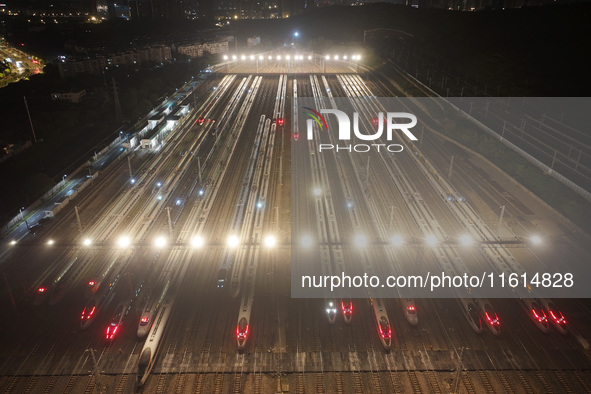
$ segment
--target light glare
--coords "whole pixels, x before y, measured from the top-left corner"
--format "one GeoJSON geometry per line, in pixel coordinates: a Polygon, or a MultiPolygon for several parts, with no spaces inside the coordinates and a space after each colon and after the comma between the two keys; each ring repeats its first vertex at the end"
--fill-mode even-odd
{"type": "Polygon", "coordinates": [[[232,235],[228,237],[228,246],[232,247],[233,248],[238,246],[239,244],[239,240],[237,236],[236,235],[232,235]]]}
{"type": "Polygon", "coordinates": [[[402,236],[400,235],[395,235],[391,237],[391,242],[393,246],[402,246],[404,242],[404,240],[402,236]]]}
{"type": "Polygon", "coordinates": [[[438,243],[437,238],[435,235],[428,235],[426,238],[426,242],[428,246],[434,246],[438,243]]]}
{"type": "Polygon", "coordinates": [[[265,238],[264,243],[267,248],[271,248],[275,247],[276,243],[276,239],[273,235],[269,235],[265,238]]]}

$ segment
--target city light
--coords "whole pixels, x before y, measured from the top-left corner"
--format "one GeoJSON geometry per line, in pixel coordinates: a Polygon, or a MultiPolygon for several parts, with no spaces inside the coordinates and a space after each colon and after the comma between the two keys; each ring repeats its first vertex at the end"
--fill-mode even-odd
{"type": "Polygon", "coordinates": [[[538,245],[542,244],[543,240],[542,239],[539,235],[534,235],[530,237],[530,240],[533,245],[538,245]]]}
{"type": "Polygon", "coordinates": [[[436,236],[431,234],[432,235],[428,235],[425,239],[427,245],[432,247],[433,246],[437,245],[438,241],[436,236]]]}
{"type": "Polygon", "coordinates": [[[130,246],[131,242],[130,238],[125,236],[119,238],[117,243],[119,247],[124,248],[126,248],[130,246]]]}
{"type": "Polygon", "coordinates": [[[398,247],[403,245],[404,244],[404,240],[402,236],[400,235],[394,235],[393,237],[392,235],[391,241],[390,239],[392,245],[398,247]]]}
{"type": "Polygon", "coordinates": [[[155,239],[154,243],[157,248],[161,248],[165,246],[166,246],[167,241],[165,237],[161,236],[160,236],[155,239]]]}
{"type": "Polygon", "coordinates": [[[204,241],[202,237],[198,236],[196,236],[191,239],[191,245],[196,248],[199,248],[203,246],[204,245],[204,241]]]}
{"type": "Polygon", "coordinates": [[[14,245],[18,242],[15,240],[11,240],[10,243],[10,245],[14,245]]]}
{"type": "Polygon", "coordinates": [[[366,236],[362,234],[359,234],[355,236],[354,241],[355,246],[359,248],[364,248],[366,247],[368,242],[366,236]]]}
{"type": "Polygon", "coordinates": [[[235,235],[231,235],[230,237],[229,235],[227,242],[229,247],[234,248],[238,246],[240,242],[238,237],[235,235]]]}
{"type": "Polygon", "coordinates": [[[459,237],[459,238],[461,245],[465,246],[469,246],[473,244],[473,239],[470,235],[466,234],[463,235],[459,237]]]}
{"type": "Polygon", "coordinates": [[[301,239],[301,244],[304,248],[308,248],[312,246],[313,242],[313,241],[312,237],[308,235],[304,235],[301,239]]]}
{"type": "Polygon", "coordinates": [[[265,237],[264,242],[265,247],[269,248],[273,248],[276,244],[276,239],[273,235],[269,235],[265,237]]]}

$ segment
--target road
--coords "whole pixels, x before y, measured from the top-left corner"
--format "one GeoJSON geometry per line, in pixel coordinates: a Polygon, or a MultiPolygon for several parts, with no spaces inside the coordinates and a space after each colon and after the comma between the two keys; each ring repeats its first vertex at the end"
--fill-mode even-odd
{"type": "Polygon", "coordinates": [[[406,321],[401,299],[381,297],[392,329],[391,351],[384,351],[368,298],[354,298],[352,324],[346,324],[338,311],[334,325],[327,318],[325,298],[291,298],[292,258],[296,236],[292,231],[301,227],[327,242],[308,254],[329,273],[345,267],[384,274],[421,264],[421,269],[441,270],[448,260],[454,270],[461,261],[490,269],[491,263],[478,248],[442,247],[440,251],[408,245],[396,250],[388,246],[358,250],[349,246],[360,232],[372,243],[396,230],[421,240],[428,229],[454,236],[465,230],[463,222],[425,174],[423,157],[436,169],[445,173],[452,155],[460,160],[450,182],[465,195],[471,207],[487,226],[494,226],[499,204],[506,205],[507,231],[528,233],[537,227],[566,241],[540,250],[524,247],[506,247],[520,264],[530,269],[562,255],[575,262],[590,258],[585,235],[570,236],[562,219],[504,175],[464,149],[429,132],[416,146],[422,157],[409,150],[394,160],[370,161],[370,178],[366,179],[366,157],[341,154],[309,155],[304,134],[296,141],[292,140],[293,97],[334,97],[391,95],[387,86],[352,75],[274,75],[220,74],[198,88],[196,104],[158,151],[136,150],[128,153],[136,182],[131,185],[127,161],[122,155],[105,166],[95,180],[76,197],[84,231],[78,232],[73,204],[67,206],[34,237],[25,234],[16,245],[4,245],[3,279],[12,292],[3,288],[0,305],[6,323],[1,326],[0,389],[4,392],[129,392],[135,389],[139,358],[144,342],[136,334],[142,308],[170,281],[174,306],[159,346],[155,366],[141,392],[316,392],[591,392],[591,362],[577,335],[591,332],[591,307],[586,300],[560,300],[560,306],[569,322],[569,334],[539,331],[515,299],[491,300],[502,322],[501,335],[472,330],[455,299],[415,299],[419,322],[415,327],[406,321]],[[242,301],[252,295],[248,339],[244,351],[237,350],[237,324],[242,301]],[[114,339],[105,339],[106,328],[119,304],[132,305],[114,339]],[[91,298],[105,293],[88,329],[80,329],[80,314],[91,298]],[[91,293],[89,280],[114,284],[91,293]],[[221,268],[230,269],[223,289],[218,288],[221,268]],[[404,195],[404,186],[419,194],[422,202],[404,195]],[[231,275],[241,268],[234,296],[231,275]],[[434,216],[423,228],[416,215],[434,216]],[[269,235],[276,237],[275,247],[268,247],[263,240],[269,235]],[[237,236],[236,246],[227,245],[231,235],[237,236]],[[129,245],[118,244],[121,236],[129,237],[129,245]],[[160,236],[167,242],[163,246],[153,244],[160,236]],[[394,175],[395,168],[404,168],[404,175],[394,175]],[[394,205],[395,221],[389,220],[394,205]],[[192,243],[198,236],[203,245],[192,243]]]}

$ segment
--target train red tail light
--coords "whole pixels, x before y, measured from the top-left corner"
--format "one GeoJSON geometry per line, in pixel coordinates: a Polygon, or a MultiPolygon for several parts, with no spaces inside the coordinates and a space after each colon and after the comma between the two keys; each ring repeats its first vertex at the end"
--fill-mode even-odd
{"type": "Polygon", "coordinates": [[[149,317],[142,317],[140,320],[140,324],[141,326],[145,326],[149,321],[149,317]]]}
{"type": "Polygon", "coordinates": [[[92,280],[88,282],[88,285],[92,287],[93,286],[97,283],[93,280],[92,280]]]}
{"type": "Polygon", "coordinates": [[[416,309],[414,305],[411,305],[407,306],[407,312],[411,314],[412,314],[416,313],[416,309]]]}
{"type": "Polygon", "coordinates": [[[494,326],[495,325],[500,325],[500,321],[496,313],[490,314],[487,312],[485,312],[485,316],[487,323],[494,326]]]}
{"type": "Polygon", "coordinates": [[[283,126],[284,124],[284,120],[283,118],[279,118],[278,120],[277,118],[277,123],[279,126],[283,126]]]}
{"type": "Polygon", "coordinates": [[[351,315],[353,311],[353,306],[352,302],[348,302],[346,305],[344,302],[341,302],[341,309],[344,315],[351,315]]]}
{"type": "Polygon", "coordinates": [[[547,318],[545,313],[543,310],[537,311],[535,310],[537,309],[532,309],[532,314],[534,317],[538,322],[543,323],[547,322],[547,318]]]}
{"type": "Polygon", "coordinates": [[[238,325],[236,330],[237,336],[238,339],[242,339],[242,340],[246,338],[248,334],[249,328],[249,327],[247,324],[243,332],[240,330],[240,326],[238,325]]]}
{"type": "Polygon", "coordinates": [[[294,132],[293,135],[294,140],[297,141],[299,140],[300,136],[299,132],[294,132]]]}
{"type": "Polygon", "coordinates": [[[391,329],[388,325],[387,329],[382,329],[382,327],[379,328],[380,336],[384,339],[390,339],[391,337],[391,329]]]}
{"type": "Polygon", "coordinates": [[[47,288],[45,287],[39,287],[37,291],[40,294],[44,294],[42,293],[46,292],[47,288]]]}
{"type": "Polygon", "coordinates": [[[120,326],[111,326],[111,325],[107,327],[106,334],[106,339],[113,339],[119,327],[120,326]]]}
{"type": "Polygon", "coordinates": [[[556,311],[550,310],[549,313],[554,322],[560,325],[565,325],[567,324],[566,320],[563,315],[560,311],[556,311]]]}

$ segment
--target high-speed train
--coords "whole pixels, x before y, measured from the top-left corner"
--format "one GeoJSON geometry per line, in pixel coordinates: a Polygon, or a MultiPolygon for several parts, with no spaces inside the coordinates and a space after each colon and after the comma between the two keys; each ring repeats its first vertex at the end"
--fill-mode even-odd
{"type": "Polygon", "coordinates": [[[336,303],[334,299],[330,299],[326,301],[326,311],[329,323],[330,324],[334,324],[336,320],[337,310],[336,303]]]}
{"type": "Polygon", "coordinates": [[[552,300],[546,299],[541,299],[539,300],[547,312],[550,322],[554,327],[557,330],[562,334],[567,334],[567,321],[562,313],[557,306],[552,300]]]}
{"type": "Polygon", "coordinates": [[[155,316],[163,302],[169,289],[170,281],[169,279],[163,288],[161,293],[158,298],[151,297],[146,304],[141,313],[138,325],[137,334],[138,338],[142,338],[146,336],[151,328],[154,316],[155,316]]]}
{"type": "Polygon", "coordinates": [[[170,316],[173,305],[173,298],[171,297],[164,302],[152,326],[141,352],[138,364],[137,383],[138,386],[142,386],[146,381],[155,363],[159,348],[160,341],[166,328],[167,322],[170,316]]]}
{"type": "Polygon", "coordinates": [[[456,299],[464,316],[470,325],[473,330],[477,333],[482,333],[483,329],[482,314],[479,305],[475,299],[465,298],[456,299]]]}
{"type": "Polygon", "coordinates": [[[245,317],[241,317],[238,322],[236,333],[237,337],[237,340],[238,350],[244,350],[245,347],[247,342],[249,332],[249,328],[248,319],[245,317]]]}
{"type": "Polygon", "coordinates": [[[384,303],[381,299],[370,299],[371,304],[373,309],[375,319],[377,326],[380,341],[385,350],[388,352],[391,350],[392,340],[392,331],[391,327],[384,303]]]}
{"type": "Polygon", "coordinates": [[[352,320],[353,309],[353,305],[352,301],[349,299],[347,300],[341,300],[341,312],[342,310],[344,320],[346,324],[350,324],[352,320]]]}
{"type": "Polygon", "coordinates": [[[486,326],[494,335],[500,335],[501,331],[501,323],[499,318],[495,310],[492,305],[488,299],[475,299],[480,309],[481,313],[483,317],[483,321],[486,326]]]}
{"type": "Polygon", "coordinates": [[[108,286],[106,285],[101,287],[96,295],[88,301],[83,310],[80,317],[80,328],[85,329],[89,327],[103,306],[108,304],[114,295],[113,289],[114,289],[120,277],[120,273],[116,273],[118,274],[108,282],[108,286]]]}
{"type": "Polygon", "coordinates": [[[128,301],[129,302],[119,304],[114,313],[106,329],[105,336],[106,340],[113,340],[116,334],[119,332],[125,318],[131,309],[132,303],[128,301]]]}
{"type": "Polygon", "coordinates": [[[401,299],[401,302],[404,314],[407,321],[412,325],[417,325],[418,323],[418,317],[416,307],[414,300],[415,299],[409,298],[404,298],[406,299],[401,299]]]}
{"type": "Polygon", "coordinates": [[[244,293],[241,302],[236,331],[237,346],[239,351],[241,351],[245,349],[248,339],[250,318],[251,314],[252,306],[254,302],[254,288],[251,288],[249,292],[244,293]]]}
{"type": "Polygon", "coordinates": [[[520,303],[522,307],[534,323],[538,329],[545,333],[548,333],[550,329],[550,323],[543,306],[538,299],[526,298],[521,298],[520,303]]]}

